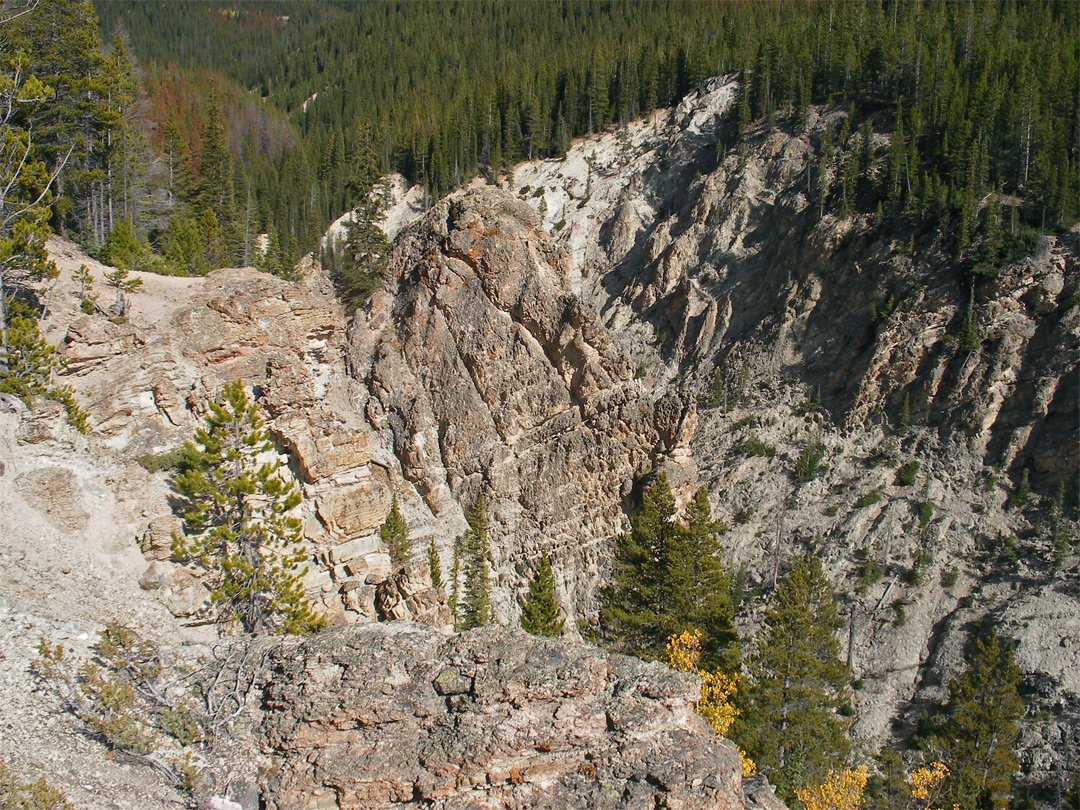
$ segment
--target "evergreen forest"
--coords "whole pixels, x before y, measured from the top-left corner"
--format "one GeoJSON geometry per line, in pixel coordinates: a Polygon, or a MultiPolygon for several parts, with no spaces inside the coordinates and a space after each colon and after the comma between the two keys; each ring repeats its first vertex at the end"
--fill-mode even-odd
{"type": "Polygon", "coordinates": [[[877,189],[861,189],[854,204],[872,211],[877,202],[954,235],[962,253],[977,233],[980,203],[995,190],[1023,225],[1047,232],[1076,221],[1080,138],[1080,7],[1071,2],[887,2],[870,0],[836,3],[649,2],[453,3],[237,2],[233,3],[45,0],[4,28],[4,52],[54,91],[48,101],[16,109],[16,117],[35,116],[34,152],[51,171],[67,160],[54,188],[51,225],[117,261],[140,261],[140,268],[187,274],[226,264],[254,264],[288,275],[300,255],[312,249],[329,223],[359,202],[357,177],[397,170],[436,198],[482,172],[494,180],[517,160],[561,156],[573,137],[614,127],[675,101],[713,75],[737,74],[745,86],[724,148],[734,148],[737,133],[753,119],[799,131],[811,103],[842,104],[875,131],[893,133],[888,166],[877,189]]]}

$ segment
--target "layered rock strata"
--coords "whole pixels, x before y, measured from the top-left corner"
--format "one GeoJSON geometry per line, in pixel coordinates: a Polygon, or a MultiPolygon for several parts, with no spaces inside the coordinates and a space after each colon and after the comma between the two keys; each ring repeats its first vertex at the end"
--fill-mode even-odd
{"type": "Polygon", "coordinates": [[[691,707],[699,691],[695,680],[661,666],[603,652],[590,646],[536,638],[495,626],[449,638],[405,623],[328,632],[306,641],[275,646],[264,653],[260,740],[277,765],[265,789],[270,810],[373,810],[392,807],[459,808],[665,808],[687,810],[741,810],[745,807],[783,808],[758,786],[749,805],[742,791],[738,753],[731,743],[717,738],[691,707]]]}

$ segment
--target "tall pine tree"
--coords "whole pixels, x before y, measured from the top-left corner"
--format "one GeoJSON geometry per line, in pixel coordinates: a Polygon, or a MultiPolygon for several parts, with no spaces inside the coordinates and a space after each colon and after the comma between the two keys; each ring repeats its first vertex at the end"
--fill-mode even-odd
{"type": "Polygon", "coordinates": [[[686,510],[685,523],[678,520],[676,504],[665,473],[661,473],[645,492],[640,512],[631,519],[631,532],[618,539],[611,584],[602,594],[601,620],[603,635],[614,648],[653,660],[663,654],[670,636],[695,630],[702,632],[702,663],[709,667],[722,666],[732,670],[738,658],[736,634],[732,625],[731,583],[718,555],[721,524],[713,520],[706,490],[700,488],[686,510]]]}
{"type": "Polygon", "coordinates": [[[797,559],[793,569],[781,585],[765,615],[760,643],[748,662],[746,684],[740,694],[742,713],[737,722],[736,739],[777,788],[778,795],[790,803],[798,789],[822,783],[830,770],[840,770],[851,745],[845,735],[847,724],[836,712],[847,699],[845,692],[850,673],[839,657],[840,645],[834,635],[840,624],[832,591],[817,558],[807,555],[797,559]]]}
{"type": "Polygon", "coordinates": [[[659,658],[664,652],[668,638],[676,632],[672,615],[671,584],[669,577],[669,553],[684,528],[676,521],[677,507],[665,473],[661,473],[644,493],[641,509],[631,520],[631,531],[617,539],[611,583],[602,593],[601,624],[602,634],[609,644],[622,651],[652,659],[659,658]]]}
{"type": "Polygon", "coordinates": [[[1024,709],[1017,689],[1022,676],[1010,646],[995,635],[977,641],[965,657],[967,666],[948,683],[949,699],[936,732],[929,741],[932,755],[945,763],[952,774],[947,783],[944,805],[950,807],[956,804],[963,810],[1003,810],[1008,807],[1011,794],[1011,779],[1020,768],[1014,750],[1024,709]]]}
{"type": "Polygon", "coordinates": [[[378,224],[386,204],[387,190],[381,178],[370,126],[361,127],[356,171],[346,185],[352,206],[351,218],[348,222],[343,262],[339,275],[334,279],[340,295],[350,309],[360,306],[383,284],[382,276],[389,255],[389,244],[378,224]]]}
{"type": "Polygon", "coordinates": [[[461,563],[464,590],[456,601],[456,630],[466,630],[490,624],[492,620],[490,597],[491,584],[488,559],[490,555],[484,499],[481,493],[467,515],[468,528],[461,541],[461,563]]]}
{"type": "Polygon", "coordinates": [[[399,509],[396,493],[393,493],[390,511],[385,521],[380,528],[380,539],[386,547],[390,557],[392,566],[397,569],[409,562],[411,555],[411,546],[406,523],[399,509]]]}
{"type": "Polygon", "coordinates": [[[719,535],[726,529],[722,522],[713,519],[707,489],[702,485],[684,511],[685,531],[674,535],[675,543],[668,553],[669,565],[668,577],[672,594],[673,629],[679,633],[699,629],[703,636],[700,641],[701,663],[705,669],[721,668],[734,673],[738,664],[738,639],[733,625],[734,609],[731,599],[732,585],[731,578],[720,558],[719,535]]]}

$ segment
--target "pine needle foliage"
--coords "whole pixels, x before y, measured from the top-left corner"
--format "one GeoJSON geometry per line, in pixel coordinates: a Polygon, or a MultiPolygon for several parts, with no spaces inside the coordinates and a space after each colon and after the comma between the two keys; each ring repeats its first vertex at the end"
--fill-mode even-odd
{"type": "Polygon", "coordinates": [[[519,600],[522,613],[521,618],[521,628],[532,635],[551,637],[559,636],[564,628],[565,620],[555,597],[555,584],[552,564],[549,554],[544,553],[537,565],[525,596],[519,600]]]}
{"type": "Polygon", "coordinates": [[[392,496],[391,508],[385,521],[380,529],[380,539],[388,551],[392,565],[395,569],[404,566],[411,558],[411,544],[408,534],[408,527],[400,511],[395,492],[392,496]]]}
{"type": "Polygon", "coordinates": [[[175,490],[187,501],[184,513],[185,536],[174,536],[174,554],[207,570],[221,630],[238,627],[245,633],[253,635],[306,633],[319,629],[325,620],[313,612],[301,584],[303,556],[300,520],[288,514],[301,502],[295,484],[278,476],[280,462],[259,462],[259,456],[274,449],[254,402],[250,400],[240,380],[225,386],[221,402],[213,402],[205,424],[184,447],[184,471],[174,477],[175,490]]]}
{"type": "Polygon", "coordinates": [[[380,175],[370,129],[365,126],[361,130],[358,170],[347,183],[347,190],[352,202],[351,216],[346,227],[346,241],[341,271],[333,273],[340,295],[350,310],[363,305],[374,292],[381,288],[389,253],[389,242],[378,224],[387,203],[388,190],[380,175]]]}
{"type": "Polygon", "coordinates": [[[461,541],[462,551],[461,567],[464,578],[463,586],[464,591],[457,601],[456,630],[463,631],[490,624],[492,620],[490,597],[491,589],[489,566],[490,549],[487,533],[484,498],[481,493],[467,515],[468,528],[461,541]]]}
{"type": "Polygon", "coordinates": [[[33,397],[38,396],[60,403],[64,407],[67,418],[71,425],[84,434],[90,432],[89,416],[76,402],[73,390],[69,385],[53,385],[53,375],[63,368],[63,362],[57,354],[56,349],[45,342],[38,329],[37,322],[28,308],[15,306],[6,333],[6,348],[0,351],[0,392],[14,395],[29,405],[33,397]]]}
{"type": "Polygon", "coordinates": [[[443,587],[441,562],[435,543],[434,538],[432,538],[427,552],[430,578],[433,589],[443,587]]]}
{"type": "Polygon", "coordinates": [[[944,806],[958,805],[961,810],[1002,810],[1009,806],[1012,778],[1020,769],[1014,749],[1024,708],[1017,689],[1022,677],[1011,647],[993,634],[976,642],[966,655],[966,667],[948,683],[949,700],[929,742],[930,751],[943,761],[951,775],[944,794],[944,806]]]}
{"type": "Polygon", "coordinates": [[[840,623],[832,591],[817,558],[806,554],[796,560],[795,565],[778,590],[765,615],[760,644],[748,663],[742,715],[738,720],[736,738],[776,787],[778,794],[789,803],[799,789],[824,783],[830,770],[840,770],[851,745],[845,735],[847,723],[837,713],[845,699],[850,672],[839,657],[840,647],[835,635],[840,623]]]}
{"type": "Polygon", "coordinates": [[[677,536],[683,530],[676,520],[677,507],[665,474],[661,473],[644,494],[640,511],[631,520],[631,531],[617,539],[611,583],[604,591],[601,612],[601,625],[606,641],[618,649],[647,658],[656,659],[662,655],[667,639],[676,632],[670,614],[669,600],[671,584],[668,574],[670,552],[678,542],[677,536]]]}
{"type": "Polygon", "coordinates": [[[732,623],[731,580],[720,559],[719,536],[726,527],[712,519],[707,490],[700,488],[687,508],[682,523],[678,519],[678,510],[665,473],[661,473],[645,492],[640,512],[631,519],[631,531],[617,540],[612,582],[602,594],[601,620],[604,636],[612,647],[648,659],[660,659],[671,636],[698,629],[702,632],[701,651],[703,666],[733,669],[738,660],[737,639],[732,623]]]}

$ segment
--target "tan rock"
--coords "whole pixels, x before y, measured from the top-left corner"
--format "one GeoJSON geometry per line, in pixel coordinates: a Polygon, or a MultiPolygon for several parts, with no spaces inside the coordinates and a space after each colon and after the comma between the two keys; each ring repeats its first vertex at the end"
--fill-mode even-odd
{"type": "Polygon", "coordinates": [[[199,612],[209,601],[210,591],[189,571],[181,565],[154,560],[139,579],[139,584],[142,589],[155,592],[158,598],[175,617],[182,618],[189,617],[199,612]]]}
{"type": "Polygon", "coordinates": [[[275,433],[298,462],[305,482],[313,483],[340,472],[362,467],[370,462],[370,440],[366,431],[332,431],[322,432],[306,420],[295,419],[283,424],[275,424],[275,433]]]}
{"type": "Polygon", "coordinates": [[[378,528],[385,519],[390,507],[390,497],[387,489],[372,482],[334,490],[319,496],[316,501],[316,509],[319,519],[335,541],[341,541],[378,528]]]}
{"type": "Polygon", "coordinates": [[[14,484],[26,502],[43,514],[50,523],[65,532],[78,532],[86,529],[90,517],[84,508],[83,495],[75,476],[70,469],[55,467],[45,467],[26,472],[17,477],[14,484]]]}
{"type": "Polygon", "coordinates": [[[444,589],[435,589],[431,587],[429,570],[426,564],[409,564],[391,575],[376,586],[374,606],[381,621],[408,620],[446,632],[453,631],[454,620],[447,603],[447,595],[444,589]]]}
{"type": "Polygon", "coordinates": [[[172,555],[172,549],[173,535],[182,536],[184,528],[183,521],[175,515],[169,514],[152,519],[140,538],[141,551],[148,559],[161,560],[168,560],[172,555]]]}

